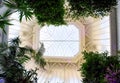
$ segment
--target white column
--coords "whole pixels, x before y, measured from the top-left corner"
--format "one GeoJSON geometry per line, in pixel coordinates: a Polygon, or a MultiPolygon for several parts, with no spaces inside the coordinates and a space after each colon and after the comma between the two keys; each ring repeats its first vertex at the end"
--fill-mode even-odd
{"type": "Polygon", "coordinates": [[[36,24],[33,28],[33,49],[38,50],[39,48],[39,36],[40,28],[41,28],[36,22],[36,24]]]}
{"type": "Polygon", "coordinates": [[[120,0],[118,1],[117,12],[117,32],[118,30],[117,34],[118,36],[117,35],[118,39],[117,42],[118,40],[118,50],[120,50],[120,0]]]}

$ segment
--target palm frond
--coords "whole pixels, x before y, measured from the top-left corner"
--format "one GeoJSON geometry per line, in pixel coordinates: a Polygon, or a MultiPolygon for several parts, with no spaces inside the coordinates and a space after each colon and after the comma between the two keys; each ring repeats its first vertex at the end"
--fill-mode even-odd
{"type": "Polygon", "coordinates": [[[8,11],[7,9],[5,13],[3,13],[2,17],[8,18],[12,13],[12,10],[8,9],[8,11]]]}
{"type": "Polygon", "coordinates": [[[42,57],[42,53],[38,53],[32,57],[34,58],[36,65],[37,63],[40,67],[44,68],[44,67],[46,64],[46,62],[44,58],[42,57]]]}
{"type": "Polygon", "coordinates": [[[30,58],[30,56],[27,56],[35,53],[35,52],[32,48],[28,47],[21,47],[19,46],[21,42],[18,36],[17,38],[15,38],[10,41],[9,48],[9,55],[12,55],[13,57],[14,58],[20,62],[21,64],[29,60],[30,58]]]}
{"type": "Polygon", "coordinates": [[[8,42],[10,42],[10,45],[15,46],[19,46],[19,45],[21,42],[19,38],[20,37],[15,37],[17,38],[12,39],[8,42]]]}
{"type": "Polygon", "coordinates": [[[13,9],[15,13],[16,12],[19,12],[19,19],[21,23],[23,17],[25,16],[26,20],[30,19],[29,20],[31,19],[33,14],[33,10],[30,8],[28,4],[27,5],[25,0],[18,1],[20,0],[5,0],[4,4],[8,7],[13,9]]]}
{"type": "Polygon", "coordinates": [[[39,69],[36,68],[35,70],[26,71],[25,69],[24,73],[24,77],[23,81],[26,83],[27,83],[29,82],[25,82],[29,79],[31,79],[32,82],[36,80],[37,80],[37,73],[35,72],[39,69]],[[33,78],[34,78],[34,79],[33,80],[33,78]]]}
{"type": "Polygon", "coordinates": [[[17,4],[14,2],[17,0],[4,0],[4,4],[8,7],[12,9],[16,9],[17,8],[17,4]]]}
{"type": "Polygon", "coordinates": [[[10,22],[10,20],[5,19],[7,20],[4,19],[2,20],[0,20],[0,27],[6,35],[5,26],[8,25],[12,25],[10,22]]]}
{"type": "Polygon", "coordinates": [[[35,78],[36,80],[37,74],[35,69],[35,71],[33,70],[27,71],[22,64],[23,63],[31,58],[32,57],[30,57],[25,53],[31,52],[29,53],[34,53],[35,55],[35,51],[31,48],[27,47],[20,47],[19,45],[20,41],[18,37],[12,40],[11,41],[10,45],[8,46],[9,45],[2,43],[4,44],[0,44],[0,65],[2,72],[2,74],[0,71],[0,76],[4,77],[6,79],[6,83],[31,83],[35,78]]]}
{"type": "Polygon", "coordinates": [[[7,9],[9,10],[7,10],[1,15],[0,16],[0,28],[4,31],[2,32],[6,33],[5,28],[6,25],[13,25],[9,22],[12,20],[7,18],[12,14],[11,10],[7,9]]]}
{"type": "Polygon", "coordinates": [[[43,59],[43,54],[45,51],[44,45],[45,44],[41,43],[41,47],[40,48],[33,56],[34,59],[36,64],[37,64],[41,67],[42,67],[43,69],[46,64],[46,62],[44,58],[43,59]]]}
{"type": "Polygon", "coordinates": [[[31,59],[29,56],[25,55],[21,57],[17,57],[16,59],[22,64],[26,62],[31,59]]]}

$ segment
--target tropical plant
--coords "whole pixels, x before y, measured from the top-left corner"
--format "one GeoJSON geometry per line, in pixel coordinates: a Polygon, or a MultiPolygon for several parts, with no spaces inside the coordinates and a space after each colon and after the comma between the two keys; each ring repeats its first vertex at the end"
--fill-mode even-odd
{"type": "Polygon", "coordinates": [[[39,24],[43,25],[46,24],[60,25],[65,24],[65,20],[64,19],[66,18],[63,18],[67,15],[68,18],[72,18],[75,19],[73,18],[77,19],[76,18],[92,16],[93,17],[99,17],[103,16],[108,15],[111,10],[112,7],[117,5],[117,0],[110,0],[108,3],[108,0],[98,0],[100,1],[96,0],[51,0],[53,1],[49,0],[50,1],[46,0],[20,0],[22,1],[16,0],[3,0],[5,5],[11,9],[13,9],[13,12],[19,12],[20,16],[20,21],[21,21],[23,16],[25,16],[26,19],[31,19],[33,15],[37,18],[39,24]],[[69,5],[67,5],[65,4],[69,3],[69,5]],[[66,9],[66,6],[67,6],[68,9],[66,9]]]}
{"type": "Polygon", "coordinates": [[[0,77],[4,77],[6,81],[6,83],[33,83],[33,81],[37,80],[37,75],[36,70],[33,70],[27,71],[22,64],[23,63],[30,59],[30,55],[29,57],[28,54],[35,54],[35,52],[32,48],[26,47],[21,47],[19,46],[20,42],[19,38],[15,38],[17,39],[12,39],[12,41],[10,41],[9,45],[7,45],[4,43],[0,44],[0,64],[2,72],[1,74],[0,72],[0,77]]]}
{"type": "Polygon", "coordinates": [[[21,23],[23,17],[27,18],[25,19],[28,20],[26,19],[31,19],[33,14],[33,11],[32,10],[27,3],[27,1],[25,0],[20,0],[22,1],[16,0],[4,0],[4,4],[11,9],[12,9],[13,14],[15,12],[19,12],[19,19],[21,23]]]}
{"type": "Polygon", "coordinates": [[[10,19],[7,18],[12,14],[11,10],[8,9],[8,10],[1,15],[0,16],[0,28],[6,33],[4,28],[5,28],[6,25],[13,25],[10,23],[10,19]]]}
{"type": "Polygon", "coordinates": [[[78,19],[82,17],[86,17],[90,16],[95,17],[101,17],[105,16],[109,14],[112,7],[117,5],[117,0],[110,0],[108,3],[108,0],[99,0],[101,1],[95,0],[66,0],[68,1],[62,0],[30,0],[20,0],[22,1],[16,0],[3,0],[4,5],[5,5],[13,12],[8,13],[8,10],[7,13],[9,14],[4,14],[7,16],[1,15],[0,16],[0,28],[2,28],[5,33],[4,27],[5,29],[5,25],[10,25],[8,17],[11,13],[18,12],[19,12],[19,19],[21,23],[23,17],[25,17],[27,21],[27,19],[31,19],[35,16],[38,21],[39,24],[42,25],[47,25],[45,24],[51,25],[49,24],[56,25],[61,25],[66,24],[66,17],[67,19],[71,18],[74,19],[78,19]],[[68,3],[69,3],[69,5],[65,5],[68,3]]]}
{"type": "Polygon", "coordinates": [[[83,83],[107,83],[105,79],[105,74],[106,76],[107,71],[106,71],[108,67],[111,67],[109,66],[114,65],[118,68],[120,68],[120,62],[119,58],[120,56],[107,56],[107,53],[90,52],[88,52],[84,51],[83,53],[84,57],[83,55],[85,61],[82,65],[82,67],[80,68],[83,78],[84,76],[83,81],[83,83]]]}
{"type": "Polygon", "coordinates": [[[25,18],[27,19],[31,19],[33,15],[37,18],[39,24],[43,25],[46,24],[51,24],[58,25],[65,24],[64,17],[64,0],[54,0],[50,1],[46,0],[20,0],[22,1],[16,0],[4,0],[4,4],[11,9],[13,9],[14,12],[19,12],[20,14],[20,21],[21,21],[23,16],[27,17],[25,18]]]}
{"type": "Polygon", "coordinates": [[[85,56],[83,56],[85,60],[85,63],[83,63],[81,69],[80,68],[83,78],[84,76],[83,81],[83,83],[104,83],[104,76],[106,67],[105,63],[107,55],[106,53],[102,53],[94,52],[96,53],[92,52],[88,52],[84,51],[83,54],[85,56]]]}
{"type": "Polygon", "coordinates": [[[38,51],[38,53],[37,51],[33,57],[35,61],[36,64],[43,68],[45,67],[43,66],[47,64],[46,63],[44,59],[43,57],[42,59],[43,52],[44,54],[45,49],[43,44],[41,44],[41,47],[38,51]]]}

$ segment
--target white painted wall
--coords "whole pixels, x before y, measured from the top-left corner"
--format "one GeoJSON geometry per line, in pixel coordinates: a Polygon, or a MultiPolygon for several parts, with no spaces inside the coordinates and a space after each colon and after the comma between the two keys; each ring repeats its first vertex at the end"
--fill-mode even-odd
{"type": "Polygon", "coordinates": [[[91,23],[86,25],[86,45],[85,43],[86,47],[86,50],[90,51],[94,51],[103,52],[107,50],[109,53],[110,51],[110,27],[109,20],[109,16],[107,17],[102,18],[104,19],[95,19],[95,21],[91,23]]]}

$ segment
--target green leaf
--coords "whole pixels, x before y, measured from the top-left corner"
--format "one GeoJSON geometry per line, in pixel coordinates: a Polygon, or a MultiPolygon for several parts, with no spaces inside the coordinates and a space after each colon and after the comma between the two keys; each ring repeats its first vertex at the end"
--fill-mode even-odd
{"type": "Polygon", "coordinates": [[[33,11],[26,2],[25,0],[20,0],[22,1],[16,0],[5,0],[4,4],[11,9],[15,10],[13,11],[15,12],[19,12],[19,18],[21,19],[19,19],[21,23],[23,17],[25,16],[26,19],[31,19],[33,14],[33,12],[31,11],[33,11]]]}
{"type": "Polygon", "coordinates": [[[110,11],[111,13],[111,8],[117,5],[117,1],[115,0],[109,0],[109,3],[108,0],[98,0],[100,1],[96,0],[67,0],[69,3],[68,16],[69,14],[68,19],[70,17],[74,19],[80,19],[80,17],[86,17],[91,16],[96,18],[97,17],[102,17],[108,15],[109,15],[110,11]]]}
{"type": "Polygon", "coordinates": [[[25,70],[24,66],[21,64],[23,63],[30,59],[31,58],[27,56],[27,52],[29,51],[30,52],[34,52],[32,48],[22,47],[19,46],[20,41],[19,38],[14,38],[16,39],[13,39],[9,42],[11,42],[9,45],[8,47],[8,45],[4,43],[0,44],[0,66],[2,70],[3,73],[0,72],[0,76],[4,76],[6,80],[7,83],[29,83],[38,77],[37,76],[36,70],[28,70],[30,71],[25,70]]]}
{"type": "Polygon", "coordinates": [[[9,10],[7,10],[1,15],[0,16],[0,28],[4,31],[2,32],[6,33],[5,28],[6,25],[13,25],[10,23],[11,19],[7,18],[12,14],[11,10],[7,9],[9,10]]]}

